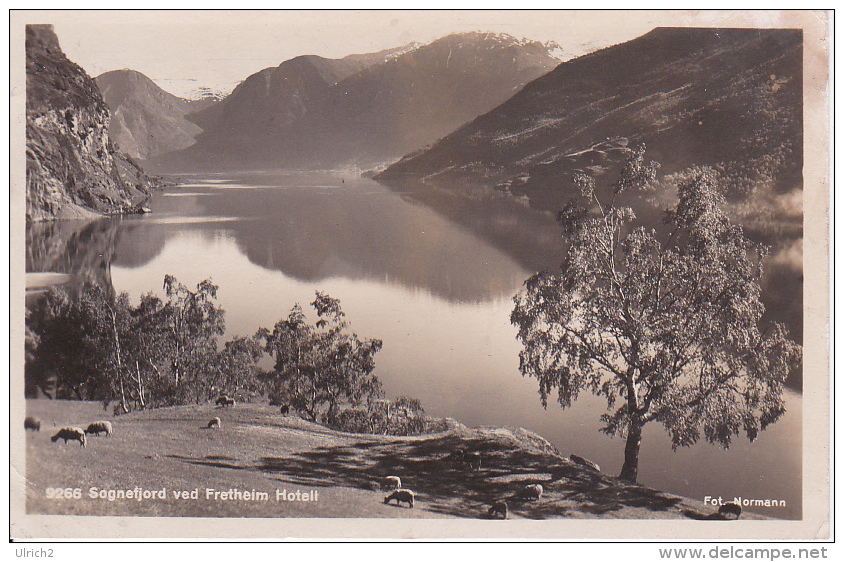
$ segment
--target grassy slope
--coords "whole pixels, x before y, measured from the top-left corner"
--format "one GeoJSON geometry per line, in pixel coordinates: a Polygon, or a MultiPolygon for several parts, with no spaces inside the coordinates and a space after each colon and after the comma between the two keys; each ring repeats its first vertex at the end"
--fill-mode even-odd
{"type": "MultiPolygon", "coordinates": [[[[26,413],[42,419],[41,433],[27,432],[27,512],[50,514],[244,517],[473,517],[486,517],[486,508],[494,498],[506,498],[513,518],[702,518],[713,511],[698,502],[619,482],[580,467],[559,456],[547,442],[525,430],[469,429],[455,422],[447,432],[419,437],[392,437],[338,433],[293,417],[283,417],[267,404],[238,404],[235,408],[221,409],[210,404],[160,409],[112,418],[96,403],[63,401],[29,400],[26,413]],[[97,419],[110,419],[115,427],[113,436],[90,437],[85,449],[75,442],[50,442],[50,436],[62,425],[83,426],[97,419]],[[400,475],[404,486],[417,492],[415,509],[384,504],[378,483],[387,475],[400,475]],[[92,485],[101,489],[167,489],[167,500],[90,500],[86,494],[92,485]],[[205,500],[205,488],[265,491],[271,498],[265,502],[205,500]],[[484,454],[484,466],[477,472],[454,466],[442,458],[457,446],[484,454]],[[319,491],[317,503],[275,501],[275,489],[319,491]],[[541,483],[547,492],[539,502],[523,502],[512,495],[529,483],[541,483]],[[46,487],[81,487],[82,500],[46,499],[46,487]],[[199,500],[175,500],[171,491],[200,489],[199,500]],[[203,428],[214,415],[222,418],[222,428],[215,430],[203,428]]],[[[742,518],[762,518],[748,513],[742,518]]]]}

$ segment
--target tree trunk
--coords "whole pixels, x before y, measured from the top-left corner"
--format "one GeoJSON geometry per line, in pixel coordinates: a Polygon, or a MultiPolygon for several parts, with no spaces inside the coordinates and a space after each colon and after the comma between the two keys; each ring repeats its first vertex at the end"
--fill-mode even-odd
{"type": "Polygon", "coordinates": [[[618,479],[621,479],[633,483],[637,481],[639,455],[643,424],[640,419],[631,420],[628,428],[627,439],[625,449],[625,461],[618,479]]]}
{"type": "Polygon", "coordinates": [[[116,323],[116,313],[110,306],[109,308],[111,315],[115,347],[116,357],[116,370],[117,376],[120,382],[121,398],[121,406],[124,413],[128,413],[129,409],[126,400],[123,381],[121,371],[122,359],[118,331],[116,323]]]}
{"type": "Polygon", "coordinates": [[[137,384],[140,404],[141,408],[145,409],[144,391],[141,374],[139,366],[139,362],[136,360],[137,384]]]}
{"type": "Polygon", "coordinates": [[[121,403],[121,408],[124,414],[125,413],[129,413],[129,408],[126,400],[123,381],[121,379],[120,381],[121,403]]]}

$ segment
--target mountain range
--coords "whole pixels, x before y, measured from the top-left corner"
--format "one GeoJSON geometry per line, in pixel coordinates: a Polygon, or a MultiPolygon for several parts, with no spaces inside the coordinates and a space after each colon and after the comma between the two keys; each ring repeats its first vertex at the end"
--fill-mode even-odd
{"type": "Polygon", "coordinates": [[[425,45],[415,44],[367,55],[352,55],[339,60],[313,56],[300,56],[247,77],[225,100],[186,117],[204,129],[192,147],[151,159],[149,164],[158,171],[174,171],[267,168],[301,168],[312,169],[363,168],[395,160],[410,151],[421,148],[508,99],[525,84],[552,69],[560,62],[552,56],[553,46],[496,34],[477,32],[451,35],[425,45]]]}
{"type": "Polygon", "coordinates": [[[691,166],[709,166],[717,170],[735,211],[749,217],[772,213],[799,229],[803,212],[786,203],[802,190],[802,30],[657,28],[645,36],[568,61],[524,87],[507,101],[461,127],[427,149],[408,155],[375,177],[388,184],[414,181],[459,192],[469,186],[490,185],[507,194],[524,200],[535,209],[554,212],[578,192],[571,178],[576,171],[586,172],[605,182],[612,181],[633,145],[645,144],[648,157],[661,163],[661,173],[670,176],[691,166]]]}

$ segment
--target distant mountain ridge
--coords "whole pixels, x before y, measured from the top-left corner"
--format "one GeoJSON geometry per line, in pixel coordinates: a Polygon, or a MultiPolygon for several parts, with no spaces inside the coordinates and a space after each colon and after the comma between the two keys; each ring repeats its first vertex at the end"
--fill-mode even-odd
{"type": "MultiPolygon", "coordinates": [[[[290,122],[307,112],[320,94],[344,78],[361,70],[368,64],[367,59],[339,60],[327,59],[313,55],[302,55],[284,62],[277,67],[265,69],[250,76],[235,88],[222,102],[191,115],[190,119],[208,132],[217,130],[227,136],[234,137],[262,134],[261,130],[272,131],[277,124],[290,122]]],[[[247,137],[240,142],[249,142],[247,137]]]]}
{"type": "Polygon", "coordinates": [[[649,157],[662,163],[662,173],[674,173],[696,164],[716,167],[733,202],[749,201],[758,210],[779,212],[773,199],[802,187],[802,31],[785,29],[724,29],[658,28],[642,37],[565,62],[551,72],[531,82],[509,100],[448,135],[428,149],[409,154],[375,178],[388,183],[415,180],[459,191],[462,183],[497,185],[499,190],[526,199],[533,208],[555,212],[577,192],[571,177],[576,170],[611,179],[631,146],[644,142],[649,157]]]}
{"type": "Polygon", "coordinates": [[[247,77],[224,101],[188,117],[205,130],[190,148],[154,159],[152,164],[159,169],[173,171],[262,168],[295,168],[328,169],[340,167],[364,167],[388,161],[432,142],[503,101],[528,82],[552,69],[560,62],[548,52],[554,47],[492,33],[455,34],[424,45],[411,45],[368,55],[353,55],[335,60],[312,56],[300,56],[247,77]]]}
{"type": "Polygon", "coordinates": [[[103,73],[95,80],[111,113],[109,132],[112,141],[117,142],[121,149],[134,158],[147,159],[156,155],[188,147],[194,143],[194,137],[201,132],[201,127],[185,119],[185,115],[194,111],[206,104],[177,97],[161,89],[150,79],[141,73],[133,70],[125,69],[103,73]]]}
{"type": "Polygon", "coordinates": [[[663,209],[675,203],[678,174],[694,165],[716,169],[727,199],[726,210],[754,240],[771,246],[771,255],[766,259],[762,298],[769,318],[784,322],[798,343],[803,338],[803,112],[802,31],[798,29],[732,29],[658,28],[642,37],[568,61],[528,84],[511,98],[425,149],[411,152],[374,178],[420,200],[449,198],[482,207],[516,202],[553,217],[569,200],[582,197],[572,178],[579,171],[595,177],[600,190],[611,184],[634,145],[645,144],[647,158],[660,162],[660,185],[647,201],[630,197],[639,224],[660,229],[663,209]]]}
{"type": "Polygon", "coordinates": [[[203,83],[199,80],[195,79],[186,79],[164,78],[151,77],[155,84],[165,91],[173,95],[192,102],[209,100],[214,101],[220,101],[230,94],[233,90],[241,81],[214,83],[203,83]]]}
{"type": "Polygon", "coordinates": [[[51,25],[26,25],[26,179],[27,199],[26,218],[28,222],[66,218],[88,218],[101,214],[110,214],[130,211],[145,200],[153,182],[135,162],[116,150],[108,134],[110,114],[96,84],[81,67],[68,60],[61,48],[51,25]]]}

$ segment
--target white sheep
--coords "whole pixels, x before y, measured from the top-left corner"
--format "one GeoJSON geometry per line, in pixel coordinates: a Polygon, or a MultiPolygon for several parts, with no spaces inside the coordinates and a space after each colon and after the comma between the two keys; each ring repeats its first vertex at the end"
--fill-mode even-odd
{"type": "Polygon", "coordinates": [[[40,431],[41,423],[39,419],[34,417],[29,416],[24,419],[24,426],[25,430],[27,429],[31,429],[35,431],[40,431]]]}
{"type": "Polygon", "coordinates": [[[207,427],[208,428],[220,428],[221,426],[221,419],[218,417],[214,417],[208,422],[207,427]]]}
{"type": "Polygon", "coordinates": [[[86,446],[86,440],[85,433],[81,428],[75,427],[62,427],[51,439],[52,442],[56,442],[59,438],[64,439],[65,444],[70,440],[78,440],[83,448],[86,446]]]}
{"type": "Polygon", "coordinates": [[[543,493],[543,488],[541,484],[533,484],[525,487],[522,491],[521,496],[525,499],[532,500],[536,500],[540,499],[543,493]]]}
{"type": "Polygon", "coordinates": [[[89,424],[85,431],[86,434],[94,434],[98,436],[101,433],[105,433],[107,437],[113,433],[113,429],[112,425],[110,421],[104,421],[100,420],[89,424]]]}
{"type": "Polygon", "coordinates": [[[387,476],[385,479],[385,487],[389,488],[394,490],[399,489],[403,486],[402,485],[400,477],[396,476],[387,476]]]}
{"type": "Polygon", "coordinates": [[[402,502],[408,503],[410,508],[413,508],[415,495],[414,492],[408,489],[396,489],[390,494],[384,497],[384,503],[387,504],[392,500],[395,499],[398,505],[400,506],[402,502]]]}

